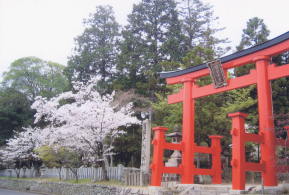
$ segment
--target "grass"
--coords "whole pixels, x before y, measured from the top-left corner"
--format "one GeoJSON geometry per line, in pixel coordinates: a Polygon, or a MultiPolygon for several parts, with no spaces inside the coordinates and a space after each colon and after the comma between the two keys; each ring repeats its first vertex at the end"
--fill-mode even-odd
{"type": "MultiPolygon", "coordinates": [[[[108,185],[115,186],[124,185],[123,182],[115,180],[104,181],[94,182],[96,183],[91,183],[92,179],[78,179],[78,183],[77,183],[75,179],[70,179],[69,181],[65,181],[59,180],[60,179],[55,177],[53,178],[47,178],[43,179],[37,178],[28,178],[30,177],[24,178],[14,178],[14,177],[10,179],[23,180],[33,180],[37,181],[52,182],[71,183],[76,184],[89,184],[94,185],[92,184],[101,185],[108,185]]],[[[1,176],[0,177],[1,178],[8,179],[7,177],[1,176]]]]}

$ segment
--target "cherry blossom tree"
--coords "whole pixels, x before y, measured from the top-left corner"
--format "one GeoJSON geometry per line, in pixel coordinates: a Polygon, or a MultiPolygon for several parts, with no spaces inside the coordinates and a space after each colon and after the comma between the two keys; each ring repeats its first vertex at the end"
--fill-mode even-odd
{"type": "Polygon", "coordinates": [[[98,81],[95,77],[85,84],[81,82],[75,82],[74,85],[75,94],[71,91],[63,93],[49,100],[39,96],[35,98],[35,101],[31,107],[32,109],[36,109],[37,113],[35,115],[35,124],[42,120],[50,124],[44,128],[42,133],[44,138],[43,142],[51,144],[58,144],[64,147],[85,151],[83,158],[85,158],[91,162],[97,164],[99,163],[103,170],[104,180],[108,180],[107,173],[105,166],[106,157],[112,154],[112,142],[107,140],[112,140],[119,135],[125,133],[117,128],[121,126],[127,126],[133,124],[139,124],[140,122],[137,118],[133,116],[132,102],[121,108],[110,105],[114,97],[114,92],[110,95],[105,95],[101,96],[97,91],[95,87],[98,81]]]}
{"type": "Polygon", "coordinates": [[[39,172],[38,159],[38,155],[34,152],[34,148],[35,148],[41,145],[42,136],[41,133],[41,129],[37,128],[27,127],[29,128],[22,128],[25,130],[21,132],[15,132],[15,133],[14,137],[7,140],[7,143],[5,149],[1,150],[3,160],[8,166],[10,165],[14,166],[13,163],[16,167],[15,171],[17,175],[18,178],[19,176],[20,170],[23,161],[30,161],[25,164],[30,168],[32,167],[30,166],[34,166],[35,170],[38,170],[36,174],[36,177],[39,172]],[[16,164],[19,164],[17,168],[16,164]]]}

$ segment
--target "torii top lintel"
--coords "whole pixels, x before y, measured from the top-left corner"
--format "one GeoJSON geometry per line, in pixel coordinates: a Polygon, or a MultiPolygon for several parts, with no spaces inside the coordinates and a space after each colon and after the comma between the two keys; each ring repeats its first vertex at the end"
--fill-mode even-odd
{"type": "MultiPolygon", "coordinates": [[[[253,58],[260,55],[264,56],[265,55],[271,57],[275,56],[284,52],[289,51],[289,31],[275,38],[264,43],[233,54],[220,58],[222,65],[223,69],[226,70],[233,68],[251,63],[253,63],[253,58]]],[[[178,71],[160,72],[162,78],[166,78],[168,84],[172,84],[181,83],[183,78],[192,78],[197,79],[206,76],[210,74],[206,64],[202,64],[197,66],[178,71]]]]}
{"type": "MultiPolygon", "coordinates": [[[[269,61],[271,60],[270,58],[279,54],[289,51],[289,32],[284,34],[262,44],[250,48],[221,58],[222,66],[225,73],[229,69],[248,64],[253,63],[260,58],[264,58],[269,61]]],[[[194,84],[193,89],[194,92],[191,97],[194,99],[206,96],[223,92],[256,84],[257,84],[257,74],[256,70],[251,70],[250,74],[232,79],[227,80],[228,85],[224,87],[214,88],[213,84],[201,87],[194,84]]],[[[160,73],[162,78],[166,78],[168,84],[173,84],[182,83],[183,81],[188,79],[192,81],[199,78],[210,75],[209,69],[207,68],[206,64],[201,64],[201,65],[183,70],[178,71],[164,72],[160,73]]],[[[289,76],[289,64],[277,67],[276,68],[276,64],[272,64],[267,67],[266,74],[267,80],[273,80],[288,76],[289,76]]],[[[168,96],[168,103],[171,104],[181,102],[183,101],[183,89],[181,89],[179,93],[168,96]]]]}

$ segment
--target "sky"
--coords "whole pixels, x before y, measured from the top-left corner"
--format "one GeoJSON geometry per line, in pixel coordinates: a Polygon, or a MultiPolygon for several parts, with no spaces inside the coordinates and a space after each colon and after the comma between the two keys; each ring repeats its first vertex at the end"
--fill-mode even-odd
{"type": "MultiPolygon", "coordinates": [[[[74,38],[81,34],[84,30],[82,23],[83,19],[89,17],[89,13],[94,13],[97,5],[111,5],[114,10],[117,22],[123,25],[127,25],[127,15],[131,13],[133,4],[138,4],[142,0],[0,0],[0,76],[4,71],[8,71],[11,63],[16,60],[23,57],[34,56],[47,61],[56,62],[67,66],[68,57],[72,55],[74,46],[74,38]]],[[[251,18],[256,17],[263,19],[268,28],[271,32],[269,38],[269,40],[289,31],[289,25],[288,23],[289,15],[288,9],[289,5],[289,0],[201,0],[205,3],[210,3],[213,7],[215,17],[220,17],[214,27],[226,27],[226,29],[221,31],[217,34],[217,38],[228,38],[232,42],[228,45],[234,49],[240,42],[242,34],[242,29],[246,28],[247,21],[251,18]]]]}

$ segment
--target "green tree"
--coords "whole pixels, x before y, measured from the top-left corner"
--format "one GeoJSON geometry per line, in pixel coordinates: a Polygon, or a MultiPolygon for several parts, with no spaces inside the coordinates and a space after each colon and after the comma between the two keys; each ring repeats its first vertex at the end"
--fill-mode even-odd
{"type": "Polygon", "coordinates": [[[42,146],[34,149],[35,152],[39,154],[39,158],[45,163],[45,165],[51,168],[55,167],[58,168],[59,178],[60,181],[61,179],[61,169],[64,165],[68,164],[68,160],[67,158],[69,155],[69,150],[63,147],[61,147],[58,145],[44,145],[42,146]]]}
{"type": "MultiPolygon", "coordinates": [[[[177,125],[182,129],[183,106],[183,103],[178,103],[170,105],[168,104],[168,100],[167,95],[169,95],[172,93],[168,93],[164,96],[161,95],[156,93],[156,96],[158,100],[156,103],[152,103],[152,105],[154,109],[155,115],[153,123],[153,126],[161,126],[169,128],[169,132],[173,132],[175,125],[177,125]]],[[[168,85],[167,87],[172,89],[173,93],[178,93],[181,87],[181,85],[168,85]]]]}
{"type": "Polygon", "coordinates": [[[187,47],[188,51],[194,49],[194,47],[200,44],[202,47],[207,48],[213,50],[216,56],[219,57],[228,51],[231,47],[224,48],[216,46],[221,43],[228,43],[228,38],[223,39],[219,39],[214,36],[215,33],[224,29],[225,28],[216,29],[218,28],[212,28],[211,25],[214,21],[218,20],[218,17],[214,17],[212,10],[213,6],[206,4],[199,0],[182,0],[180,6],[180,13],[182,24],[182,32],[185,36],[184,41],[184,45],[187,47]]]}
{"type": "Polygon", "coordinates": [[[5,88],[0,91],[0,145],[4,145],[8,139],[12,137],[14,131],[22,131],[22,127],[32,125],[34,120],[33,117],[35,113],[35,111],[30,108],[31,102],[27,97],[26,94],[19,92],[12,88],[5,88]]]}
{"type": "Polygon", "coordinates": [[[258,45],[267,41],[268,41],[268,37],[270,33],[270,32],[267,28],[267,27],[264,23],[263,19],[261,19],[257,17],[252,17],[247,23],[247,28],[243,30],[242,38],[240,43],[239,46],[235,47],[237,48],[237,51],[241,51],[245,49],[253,46],[258,45]]]}
{"type": "Polygon", "coordinates": [[[182,30],[185,35],[185,37],[184,41],[189,50],[192,50],[199,42],[201,38],[202,40],[202,34],[205,30],[205,24],[209,22],[211,22],[207,20],[206,14],[211,12],[211,8],[213,7],[208,4],[204,4],[199,0],[182,0],[180,7],[181,11],[180,12],[180,16],[183,17],[183,26],[182,24],[183,29],[184,30],[182,30]]]}
{"type": "Polygon", "coordinates": [[[76,182],[78,182],[78,175],[77,170],[83,163],[82,159],[83,153],[84,152],[78,151],[75,149],[70,149],[63,147],[60,146],[56,144],[54,145],[45,145],[35,149],[35,152],[39,153],[39,158],[49,167],[54,167],[58,168],[59,174],[59,178],[61,181],[61,169],[63,166],[67,166],[75,176],[76,182]]]}
{"type": "Polygon", "coordinates": [[[132,126],[124,128],[125,127],[120,128],[126,132],[125,134],[121,135],[115,139],[113,143],[114,147],[114,152],[117,154],[112,158],[114,158],[114,162],[117,164],[122,163],[120,164],[124,164],[125,167],[131,166],[132,167],[140,167],[141,159],[141,148],[142,132],[141,128],[139,128],[139,125],[132,125],[132,126]]]}
{"type": "Polygon", "coordinates": [[[0,97],[0,145],[4,144],[6,139],[11,138],[13,131],[22,131],[22,127],[26,127],[33,124],[35,111],[29,108],[33,102],[35,97],[39,95],[50,98],[66,90],[69,82],[63,74],[64,66],[53,62],[47,62],[35,57],[25,57],[14,61],[10,66],[9,71],[2,73],[3,80],[1,84],[0,97]]]}
{"type": "Polygon", "coordinates": [[[120,37],[120,26],[115,19],[113,10],[111,6],[97,6],[95,14],[90,14],[88,19],[85,19],[83,22],[85,29],[82,35],[78,36],[75,40],[76,47],[75,48],[75,54],[69,58],[68,66],[66,69],[66,74],[71,81],[81,81],[85,82],[89,80],[92,76],[98,76],[102,79],[99,84],[99,89],[102,94],[104,93],[111,92],[110,85],[114,77],[116,64],[116,55],[118,51],[118,40],[120,37]]]}
{"type": "Polygon", "coordinates": [[[67,90],[68,82],[66,78],[63,73],[64,66],[53,62],[47,62],[35,57],[25,57],[17,60],[12,63],[9,68],[9,71],[2,73],[3,80],[2,85],[6,88],[11,88],[26,95],[32,102],[35,97],[40,95],[46,97],[52,97],[66,90],[67,90]]]}
{"type": "MultiPolygon", "coordinates": [[[[247,24],[247,28],[243,30],[242,38],[240,43],[236,48],[238,52],[253,46],[258,45],[267,41],[268,41],[268,37],[270,33],[270,32],[267,28],[267,27],[264,23],[263,19],[257,18],[259,17],[255,17],[248,20],[247,24]]],[[[251,69],[255,69],[255,64],[250,64],[235,68],[235,76],[240,76],[244,75],[249,74],[250,70],[251,69]]]]}
{"type": "Polygon", "coordinates": [[[137,5],[134,5],[132,13],[128,17],[128,21],[129,23],[122,32],[123,40],[121,44],[121,52],[119,56],[120,62],[117,67],[119,79],[115,83],[120,89],[127,90],[133,88],[138,92],[147,96],[151,95],[153,102],[154,96],[154,92],[160,89],[155,83],[161,83],[164,81],[159,79],[159,73],[163,70],[159,63],[165,60],[172,60],[179,61],[183,55],[181,41],[182,43],[181,26],[178,18],[177,3],[173,0],[144,0],[137,5]],[[154,78],[158,78],[155,81],[154,78]]]}

